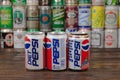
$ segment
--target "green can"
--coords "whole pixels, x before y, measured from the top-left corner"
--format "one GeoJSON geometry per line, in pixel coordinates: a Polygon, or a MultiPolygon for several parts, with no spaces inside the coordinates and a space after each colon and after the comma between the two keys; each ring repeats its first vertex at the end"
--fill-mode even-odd
{"type": "Polygon", "coordinates": [[[64,7],[63,6],[52,6],[52,29],[56,31],[60,31],[64,30],[64,22],[65,24],[64,20],[65,18],[64,7]]]}
{"type": "Polygon", "coordinates": [[[12,4],[15,5],[21,5],[25,6],[26,4],[26,0],[12,0],[12,4]]]}
{"type": "Polygon", "coordinates": [[[12,14],[12,6],[3,5],[2,7],[1,5],[0,11],[1,15],[1,19],[0,22],[1,20],[0,28],[4,29],[2,28],[11,29],[12,29],[13,25],[12,14]]]}
{"type": "Polygon", "coordinates": [[[27,29],[27,32],[39,32],[39,29],[27,29]]]}
{"type": "Polygon", "coordinates": [[[64,0],[52,0],[51,3],[52,6],[64,6],[64,0]]]}
{"type": "Polygon", "coordinates": [[[105,5],[117,5],[118,1],[119,0],[105,0],[105,5]]]}
{"type": "Polygon", "coordinates": [[[83,3],[83,5],[87,4],[91,4],[91,0],[78,0],[79,4],[82,5],[83,3]]]}

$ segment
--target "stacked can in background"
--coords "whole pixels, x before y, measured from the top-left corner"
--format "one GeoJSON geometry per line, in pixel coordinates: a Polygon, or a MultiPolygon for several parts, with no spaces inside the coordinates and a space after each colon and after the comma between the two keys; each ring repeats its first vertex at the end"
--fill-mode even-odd
{"type": "Polygon", "coordinates": [[[78,27],[78,5],[77,0],[66,0],[65,7],[65,21],[66,33],[68,33],[69,35],[69,33],[77,31],[78,27]]]}
{"type": "Polygon", "coordinates": [[[63,24],[65,23],[64,20],[65,16],[64,9],[65,11],[64,6],[64,0],[51,0],[52,14],[52,27],[53,31],[64,31],[65,26],[64,28],[65,25],[63,24]]]}
{"type": "Polygon", "coordinates": [[[90,37],[91,35],[90,36],[91,32],[90,34],[91,26],[91,0],[79,0],[78,4],[79,2],[78,11],[78,30],[79,32],[83,32],[89,34],[90,37]]]}
{"type": "Polygon", "coordinates": [[[117,28],[118,30],[118,11],[117,0],[106,0],[105,5],[106,3],[105,8],[105,48],[117,48],[118,44],[117,46],[118,40],[117,38],[119,37],[117,37],[118,35],[117,31],[118,32],[117,28]]]}
{"type": "Polygon", "coordinates": [[[103,48],[104,46],[104,0],[92,0],[92,29],[91,33],[92,31],[91,36],[92,34],[91,39],[91,44],[92,48],[103,48]]]}

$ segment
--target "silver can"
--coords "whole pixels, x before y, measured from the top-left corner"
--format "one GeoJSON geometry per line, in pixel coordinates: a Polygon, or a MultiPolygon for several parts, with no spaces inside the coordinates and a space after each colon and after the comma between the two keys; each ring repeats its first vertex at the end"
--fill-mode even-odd
{"type": "Polygon", "coordinates": [[[104,0],[92,0],[92,5],[100,6],[105,5],[105,4],[104,0]]]}
{"type": "Polygon", "coordinates": [[[94,48],[103,48],[104,46],[104,29],[92,29],[91,40],[91,47],[94,48]]]}
{"type": "Polygon", "coordinates": [[[88,34],[89,38],[91,35],[91,29],[89,28],[79,28],[78,32],[82,32],[83,33],[88,34]]]}
{"type": "Polygon", "coordinates": [[[78,3],[78,0],[65,0],[65,4],[68,5],[74,5],[78,3]]]}
{"type": "Polygon", "coordinates": [[[14,48],[24,48],[24,37],[26,33],[27,32],[23,29],[15,29],[14,32],[14,48]]]}
{"type": "Polygon", "coordinates": [[[29,5],[39,5],[39,0],[27,0],[26,4],[29,5]]]}
{"type": "Polygon", "coordinates": [[[118,6],[106,6],[105,9],[105,28],[117,28],[118,24],[118,6]]]}
{"type": "Polygon", "coordinates": [[[105,29],[105,48],[117,48],[118,37],[117,30],[118,29],[105,29]]]}
{"type": "Polygon", "coordinates": [[[39,16],[38,6],[27,6],[27,29],[28,31],[32,29],[33,29],[37,30],[39,26],[39,20],[38,16],[39,16]]]}
{"type": "Polygon", "coordinates": [[[13,6],[13,27],[14,29],[19,28],[25,29],[26,27],[26,8],[23,6],[13,6]]]}
{"type": "Polygon", "coordinates": [[[118,29],[118,48],[120,48],[120,29],[118,29]]]}
{"type": "Polygon", "coordinates": [[[48,32],[52,30],[51,25],[51,7],[49,6],[40,6],[40,31],[44,32],[48,32]]]}

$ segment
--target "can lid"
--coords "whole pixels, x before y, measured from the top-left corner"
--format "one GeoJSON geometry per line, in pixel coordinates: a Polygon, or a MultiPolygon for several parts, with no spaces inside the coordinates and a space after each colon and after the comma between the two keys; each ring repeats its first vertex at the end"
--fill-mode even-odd
{"type": "Polygon", "coordinates": [[[45,33],[41,32],[28,32],[25,34],[30,35],[43,35],[45,33]]]}
{"type": "Polygon", "coordinates": [[[76,35],[84,38],[89,37],[88,33],[84,32],[71,32],[70,36],[71,35],[76,35]]]}
{"type": "Polygon", "coordinates": [[[11,29],[1,29],[1,32],[5,33],[6,32],[13,32],[13,30],[11,29]]]}
{"type": "Polygon", "coordinates": [[[64,32],[48,32],[48,34],[57,35],[62,35],[67,33],[64,32]]]}

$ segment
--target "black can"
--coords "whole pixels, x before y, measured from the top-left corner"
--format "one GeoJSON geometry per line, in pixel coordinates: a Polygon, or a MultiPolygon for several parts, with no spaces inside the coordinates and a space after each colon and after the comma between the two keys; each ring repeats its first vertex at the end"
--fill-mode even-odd
{"type": "Polygon", "coordinates": [[[14,40],[13,33],[12,29],[1,29],[1,48],[13,48],[14,46],[14,40]]]}

